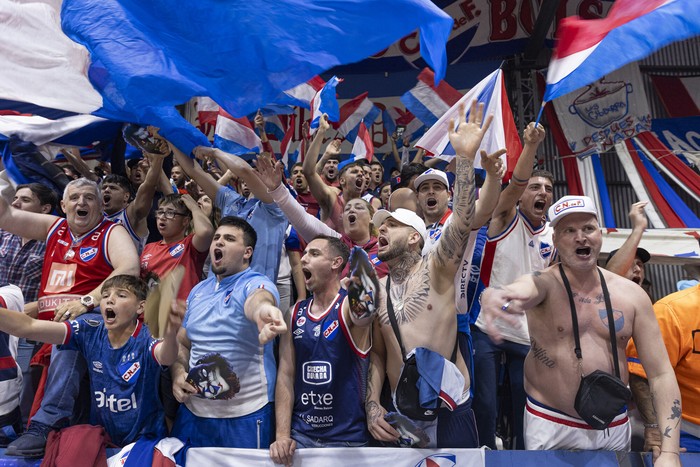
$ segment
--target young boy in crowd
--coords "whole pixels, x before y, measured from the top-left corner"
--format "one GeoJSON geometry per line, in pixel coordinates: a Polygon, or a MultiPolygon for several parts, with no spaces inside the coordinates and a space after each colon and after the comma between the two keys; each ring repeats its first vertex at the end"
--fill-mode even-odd
{"type": "Polygon", "coordinates": [[[163,339],[159,340],[152,337],[148,329],[137,317],[144,312],[147,287],[143,281],[131,275],[117,275],[105,281],[101,291],[100,309],[103,321],[89,319],[60,322],[33,319],[23,314],[0,307],[0,330],[16,336],[53,344],[82,352],[89,364],[92,398],[91,423],[103,426],[114,444],[121,446],[134,442],[143,435],[165,436],[165,429],[162,404],[158,396],[158,385],[160,377],[160,367],[171,365],[177,358],[177,348],[176,336],[182,320],[185,305],[182,301],[173,305],[163,339]]]}

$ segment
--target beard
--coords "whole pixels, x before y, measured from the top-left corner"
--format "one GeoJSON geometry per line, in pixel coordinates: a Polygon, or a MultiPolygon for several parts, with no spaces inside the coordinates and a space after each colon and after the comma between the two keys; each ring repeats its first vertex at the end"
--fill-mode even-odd
{"type": "Polygon", "coordinates": [[[392,260],[398,258],[404,254],[408,251],[408,238],[403,238],[401,239],[397,239],[392,242],[388,245],[386,249],[380,253],[378,251],[377,258],[384,262],[392,260]]]}

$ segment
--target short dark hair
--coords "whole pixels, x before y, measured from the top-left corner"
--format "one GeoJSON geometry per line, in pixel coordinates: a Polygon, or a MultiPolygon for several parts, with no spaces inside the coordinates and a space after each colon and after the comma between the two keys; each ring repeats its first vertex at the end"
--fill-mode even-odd
{"type": "Polygon", "coordinates": [[[411,163],[402,167],[399,179],[396,184],[392,184],[392,191],[393,191],[399,188],[408,187],[411,180],[415,177],[422,174],[428,169],[425,165],[418,163],[411,163]]]}
{"type": "Polygon", "coordinates": [[[555,183],[554,176],[550,171],[542,169],[533,170],[533,171],[530,177],[531,178],[536,177],[540,177],[548,179],[553,185],[555,183]]]}
{"type": "Polygon", "coordinates": [[[340,238],[326,235],[318,235],[312,240],[323,240],[327,241],[328,245],[330,251],[333,256],[340,256],[343,260],[340,270],[342,271],[345,267],[348,261],[350,253],[349,247],[343,242],[340,238]]]}
{"type": "Polygon", "coordinates": [[[131,183],[125,176],[117,174],[111,174],[104,177],[101,182],[101,186],[107,183],[115,184],[121,187],[131,195],[133,194],[132,187],[131,183]]]}
{"type": "Polygon", "coordinates": [[[105,280],[101,289],[102,293],[111,288],[122,288],[130,291],[140,300],[145,300],[148,293],[148,287],[146,283],[137,276],[127,275],[116,275],[105,280]]]}
{"type": "Polygon", "coordinates": [[[381,167],[382,169],[382,171],[384,171],[384,167],[382,163],[379,161],[375,159],[374,159],[369,163],[370,167],[374,165],[377,165],[381,167]]]}
{"type": "Polygon", "coordinates": [[[39,183],[29,183],[27,184],[22,184],[18,185],[16,189],[17,191],[23,188],[26,188],[36,195],[41,205],[50,204],[52,212],[57,209],[59,200],[57,193],[44,185],[39,183]]]}
{"type": "Polygon", "coordinates": [[[233,216],[226,216],[221,219],[219,223],[219,228],[225,226],[229,226],[239,228],[244,234],[243,238],[245,246],[251,246],[254,250],[257,242],[257,234],[254,228],[244,219],[239,217],[233,216]]]}
{"type": "Polygon", "coordinates": [[[299,162],[297,162],[293,164],[289,170],[290,174],[294,169],[295,167],[299,166],[303,167],[303,163],[299,162]]]}

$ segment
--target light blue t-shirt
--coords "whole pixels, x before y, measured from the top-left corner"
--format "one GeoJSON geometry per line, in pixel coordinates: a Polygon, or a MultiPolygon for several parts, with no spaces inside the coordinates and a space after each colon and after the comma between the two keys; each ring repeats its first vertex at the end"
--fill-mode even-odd
{"type": "Polygon", "coordinates": [[[219,283],[215,277],[206,279],[195,286],[188,297],[187,310],[183,323],[191,344],[189,367],[193,368],[203,359],[214,354],[219,354],[237,376],[241,389],[232,399],[210,400],[194,396],[187,401],[187,408],[199,417],[220,418],[240,417],[252,413],[274,400],[276,369],[272,342],[261,347],[258,340],[259,331],[256,324],[247,319],[244,312],[244,303],[251,294],[262,288],[272,293],[278,306],[279,295],[275,285],[265,276],[249,268],[237,274],[226,277],[219,283]]]}

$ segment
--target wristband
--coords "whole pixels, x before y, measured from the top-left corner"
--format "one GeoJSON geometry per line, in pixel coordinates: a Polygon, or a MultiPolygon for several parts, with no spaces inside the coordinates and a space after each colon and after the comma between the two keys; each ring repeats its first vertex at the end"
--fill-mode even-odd
{"type": "Polygon", "coordinates": [[[666,451],[662,450],[659,452],[664,453],[669,453],[674,454],[680,457],[680,456],[679,452],[671,451],[666,451]]]}
{"type": "Polygon", "coordinates": [[[519,184],[526,184],[529,182],[529,178],[527,179],[521,179],[517,177],[513,174],[511,177],[511,179],[515,182],[519,184]]]}
{"type": "Polygon", "coordinates": [[[659,425],[655,423],[651,423],[653,424],[644,424],[644,427],[647,428],[651,428],[658,429],[659,427],[659,425]]]}

